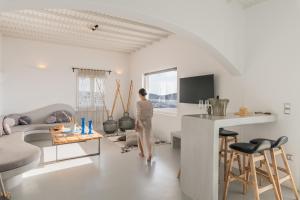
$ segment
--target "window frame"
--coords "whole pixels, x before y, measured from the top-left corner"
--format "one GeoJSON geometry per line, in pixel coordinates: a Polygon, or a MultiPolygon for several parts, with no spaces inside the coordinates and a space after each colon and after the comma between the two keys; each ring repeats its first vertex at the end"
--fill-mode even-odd
{"type": "Polygon", "coordinates": [[[177,75],[176,76],[177,92],[176,90],[177,95],[176,102],[176,108],[154,108],[154,113],[159,114],[161,114],[169,116],[177,116],[178,106],[179,105],[178,100],[178,72],[177,67],[171,67],[173,68],[168,68],[160,70],[149,72],[144,73],[142,79],[143,77],[143,86],[148,92],[149,90],[147,86],[147,76],[157,74],[173,71],[176,71],[177,75]]]}

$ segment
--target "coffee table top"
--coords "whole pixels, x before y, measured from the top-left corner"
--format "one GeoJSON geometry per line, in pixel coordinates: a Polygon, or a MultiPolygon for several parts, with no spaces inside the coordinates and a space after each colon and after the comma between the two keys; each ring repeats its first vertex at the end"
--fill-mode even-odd
{"type": "Polygon", "coordinates": [[[87,134],[81,135],[83,134],[76,132],[72,133],[64,133],[60,130],[54,130],[54,128],[50,128],[51,137],[52,139],[52,143],[55,145],[69,144],[73,143],[84,142],[90,140],[94,140],[103,138],[103,135],[95,131],[93,131],[93,134],[87,134]]]}

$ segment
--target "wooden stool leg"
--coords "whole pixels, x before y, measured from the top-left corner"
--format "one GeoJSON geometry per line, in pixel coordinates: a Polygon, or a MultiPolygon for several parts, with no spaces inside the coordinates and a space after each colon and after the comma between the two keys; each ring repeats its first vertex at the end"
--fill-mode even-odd
{"type": "Polygon", "coordinates": [[[227,159],[228,153],[228,139],[226,136],[224,140],[225,142],[224,143],[225,147],[224,152],[224,181],[226,181],[226,177],[227,167],[227,163],[228,157],[227,159]]]}
{"type": "MultiPolygon", "coordinates": [[[[262,186],[262,176],[260,176],[259,179],[259,186],[262,186]]],[[[263,166],[263,162],[261,161],[259,161],[259,167],[261,170],[263,166]]]]}
{"type": "Polygon", "coordinates": [[[264,152],[263,155],[264,153],[265,162],[268,174],[270,178],[271,183],[272,183],[275,194],[276,199],[279,200],[280,200],[280,198],[278,192],[277,187],[275,183],[274,179],[269,163],[265,150],[264,152]]]}
{"type": "Polygon", "coordinates": [[[279,176],[277,165],[277,162],[274,149],[271,149],[271,154],[272,166],[274,173],[275,177],[275,181],[277,188],[280,198],[281,199],[283,200],[282,192],[279,180],[280,177],[279,176]]]}
{"type": "MultiPolygon", "coordinates": [[[[239,154],[237,158],[238,160],[238,164],[240,175],[243,174],[242,166],[241,161],[241,157],[239,154]]],[[[237,143],[238,141],[237,136],[234,136],[234,142],[237,143]]]]}
{"type": "Polygon", "coordinates": [[[228,191],[229,187],[229,184],[231,180],[230,177],[231,179],[231,169],[233,165],[234,159],[234,154],[236,153],[232,152],[230,158],[230,160],[227,172],[226,173],[225,181],[224,192],[223,199],[226,200],[227,200],[228,191]]]}
{"type": "Polygon", "coordinates": [[[241,160],[241,155],[237,155],[237,159],[239,170],[240,175],[244,174],[243,173],[243,170],[241,160]]]}
{"type": "Polygon", "coordinates": [[[221,166],[221,162],[223,155],[222,154],[224,150],[224,139],[225,138],[221,137],[220,147],[219,152],[219,166],[221,166]]]}
{"type": "Polygon", "coordinates": [[[243,194],[246,194],[248,190],[248,186],[250,177],[250,168],[251,170],[250,164],[250,160],[249,155],[243,154],[243,171],[245,183],[244,181],[243,186],[243,194]],[[247,163],[247,159],[248,157],[248,161],[247,163]]]}
{"type": "Polygon", "coordinates": [[[251,173],[253,178],[252,183],[254,188],[255,194],[255,198],[256,200],[260,200],[258,185],[257,179],[256,168],[255,164],[254,157],[253,155],[250,155],[250,163],[251,173]]]}
{"type": "MultiPolygon", "coordinates": [[[[251,171],[250,172],[251,169],[250,158],[248,155],[248,162],[246,174],[246,178],[247,184],[248,182],[249,183],[251,171]]],[[[248,184],[246,186],[246,193],[248,190],[248,184]]]]}
{"type": "Polygon", "coordinates": [[[0,175],[0,187],[1,191],[0,192],[0,196],[3,192],[4,195],[6,193],[4,185],[1,174],[0,175]]]}
{"type": "MultiPolygon", "coordinates": [[[[245,179],[243,180],[247,181],[247,176],[246,161],[246,156],[247,155],[243,154],[243,163],[242,174],[245,174],[245,179]]],[[[243,184],[243,194],[246,194],[247,190],[247,184],[245,181],[243,184]]]]}
{"type": "Polygon", "coordinates": [[[299,200],[300,198],[299,199],[299,194],[297,190],[297,189],[292,173],[290,168],[288,162],[285,152],[284,147],[282,146],[280,147],[279,148],[282,153],[281,154],[281,155],[286,169],[289,174],[291,182],[292,188],[296,197],[297,200],[299,200]]]}

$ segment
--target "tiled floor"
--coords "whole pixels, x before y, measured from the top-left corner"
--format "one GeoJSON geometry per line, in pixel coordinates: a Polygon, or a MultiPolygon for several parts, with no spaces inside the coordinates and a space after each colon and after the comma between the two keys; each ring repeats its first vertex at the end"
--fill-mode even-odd
{"type": "MultiPolygon", "coordinates": [[[[142,159],[138,157],[136,151],[122,154],[118,146],[107,140],[103,140],[102,145],[102,153],[100,158],[86,158],[54,163],[42,166],[25,174],[22,184],[12,190],[13,200],[97,200],[101,199],[106,200],[188,200],[181,192],[179,182],[176,176],[179,165],[179,151],[172,149],[170,145],[163,145],[155,147],[155,157],[150,166],[142,159]]],[[[246,197],[241,194],[242,188],[239,184],[232,184],[229,196],[229,200],[248,199],[254,199],[250,190],[246,197]]],[[[262,196],[262,199],[269,200],[275,199],[271,191],[262,196]]],[[[44,148],[47,157],[53,157],[53,149],[44,148]]],[[[285,199],[294,199],[293,195],[285,190],[285,199]]],[[[70,147],[69,151],[74,153],[80,153],[80,150],[75,149],[79,147],[70,147]]],[[[222,193],[222,186],[219,193],[222,193]]]]}

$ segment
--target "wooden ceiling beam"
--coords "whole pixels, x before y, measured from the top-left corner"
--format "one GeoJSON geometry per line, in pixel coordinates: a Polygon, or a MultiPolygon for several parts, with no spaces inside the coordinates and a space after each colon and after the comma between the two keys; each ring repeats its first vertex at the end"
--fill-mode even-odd
{"type": "Polygon", "coordinates": [[[104,15],[97,13],[89,11],[69,10],[65,10],[65,13],[67,13],[76,18],[80,18],[86,20],[99,22],[105,25],[114,27],[130,31],[159,36],[159,37],[163,37],[170,34],[171,33],[167,31],[162,29],[151,27],[147,25],[143,24],[138,24],[134,22],[120,18],[112,17],[108,15],[104,15]]]}
{"type": "Polygon", "coordinates": [[[120,45],[123,45],[135,47],[141,47],[145,45],[141,43],[132,43],[125,41],[127,40],[121,41],[119,41],[95,37],[88,36],[87,34],[82,34],[75,31],[64,29],[58,29],[54,31],[53,27],[50,26],[46,24],[44,25],[38,25],[35,23],[25,22],[24,20],[21,22],[15,21],[11,21],[6,19],[2,19],[3,22],[8,22],[10,23],[6,23],[2,26],[9,28],[10,25],[10,29],[14,27],[20,31],[31,31],[31,30],[35,31],[39,31],[40,33],[47,34],[57,35],[59,37],[76,37],[81,39],[82,40],[90,40],[95,42],[97,41],[108,42],[113,44],[116,43],[120,45]]]}
{"type": "Polygon", "coordinates": [[[23,25],[19,25],[17,26],[10,24],[6,24],[8,25],[1,25],[0,27],[1,32],[7,32],[5,31],[15,32],[15,33],[20,35],[28,33],[28,34],[39,35],[45,37],[47,36],[55,38],[58,40],[72,40],[75,42],[81,41],[82,42],[86,42],[97,45],[108,45],[131,49],[138,49],[144,46],[140,46],[124,45],[119,43],[105,42],[98,40],[91,40],[83,37],[79,35],[71,35],[63,37],[61,34],[57,33],[51,33],[46,29],[41,29],[33,27],[34,26],[28,27],[23,25]]]}
{"type": "Polygon", "coordinates": [[[148,39],[154,39],[166,36],[164,35],[159,35],[155,34],[145,33],[139,31],[135,31],[121,28],[102,21],[92,20],[88,20],[83,17],[77,16],[73,13],[74,11],[70,10],[70,13],[62,13],[58,11],[48,10],[41,10],[36,12],[43,12],[49,15],[52,14],[57,17],[61,17],[63,19],[68,19],[76,21],[76,20],[84,23],[91,24],[91,26],[96,25],[94,24],[99,24],[99,28],[98,31],[103,31],[111,33],[115,33],[122,34],[130,36],[143,38],[148,39]]]}
{"type": "Polygon", "coordinates": [[[37,17],[19,13],[6,13],[1,15],[3,20],[8,20],[12,22],[15,21],[22,21],[22,23],[38,24],[39,25],[43,27],[45,26],[53,28],[53,32],[58,30],[61,31],[66,30],[82,34],[87,37],[110,40],[115,41],[126,42],[124,43],[140,44],[150,43],[153,41],[149,40],[140,40],[133,39],[126,37],[116,37],[110,34],[106,35],[104,35],[101,33],[97,32],[95,33],[81,25],[77,26],[73,26],[67,23],[58,21],[59,20],[53,20],[45,19],[41,17],[37,17]]]}
{"type": "Polygon", "coordinates": [[[90,15],[98,16],[99,17],[108,18],[112,21],[114,21],[120,23],[121,23],[127,26],[131,26],[139,28],[141,27],[144,29],[148,29],[148,31],[154,31],[163,34],[172,34],[172,32],[166,30],[159,27],[154,26],[142,23],[135,21],[129,20],[121,17],[117,17],[105,14],[103,14],[99,12],[87,10],[76,10],[78,11],[85,14],[90,15]]]}
{"type": "Polygon", "coordinates": [[[127,53],[134,52],[166,37],[172,34],[172,33],[163,29],[156,27],[129,20],[119,17],[115,17],[93,11],[72,10],[64,9],[43,9],[41,10],[24,10],[0,13],[0,31],[4,33],[4,35],[8,36],[62,44],[92,48],[110,50],[127,53]],[[95,30],[90,30],[95,24],[100,26],[95,30]]]}
{"type": "MultiPolygon", "coordinates": [[[[37,17],[44,19],[45,21],[49,20],[53,20],[61,22],[63,24],[72,25],[77,26],[84,27],[84,30],[90,31],[91,29],[90,28],[95,25],[95,22],[93,22],[82,20],[79,19],[75,20],[71,17],[64,16],[60,14],[51,13],[50,11],[42,10],[21,10],[23,11],[18,11],[18,13],[26,15],[26,16],[37,17]]],[[[103,34],[110,35],[118,37],[124,37],[128,38],[132,40],[144,40],[151,41],[157,37],[152,37],[141,35],[135,35],[126,33],[118,32],[118,31],[102,29],[101,31],[94,31],[94,34],[103,34]]]]}
{"type": "Polygon", "coordinates": [[[24,39],[37,41],[48,42],[56,44],[65,45],[69,45],[73,46],[89,48],[98,49],[115,51],[127,53],[130,53],[136,50],[133,49],[119,48],[120,47],[106,46],[104,45],[98,46],[84,42],[85,43],[77,42],[72,41],[74,40],[62,39],[54,38],[47,36],[43,36],[31,33],[22,34],[22,35],[16,33],[12,31],[7,30],[7,31],[2,32],[4,36],[12,37],[16,38],[20,38],[24,39]]]}

